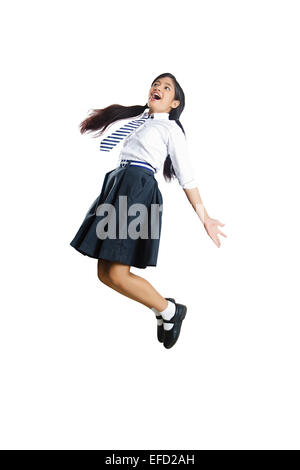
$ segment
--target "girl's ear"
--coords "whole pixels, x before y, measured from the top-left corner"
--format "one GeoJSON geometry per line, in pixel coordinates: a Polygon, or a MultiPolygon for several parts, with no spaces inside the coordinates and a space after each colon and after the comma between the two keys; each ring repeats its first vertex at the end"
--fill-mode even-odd
{"type": "Polygon", "coordinates": [[[180,105],[180,101],[178,100],[173,100],[172,104],[172,108],[175,109],[180,105]]]}

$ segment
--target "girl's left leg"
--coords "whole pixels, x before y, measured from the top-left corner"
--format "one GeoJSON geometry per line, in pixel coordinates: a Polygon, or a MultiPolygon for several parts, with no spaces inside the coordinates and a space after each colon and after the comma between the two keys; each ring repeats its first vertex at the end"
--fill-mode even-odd
{"type": "Polygon", "coordinates": [[[101,281],[118,292],[134,300],[139,302],[148,307],[157,309],[159,312],[166,309],[168,306],[168,301],[145,279],[130,272],[130,266],[121,263],[108,261],[109,260],[98,259],[98,276],[101,281]]]}

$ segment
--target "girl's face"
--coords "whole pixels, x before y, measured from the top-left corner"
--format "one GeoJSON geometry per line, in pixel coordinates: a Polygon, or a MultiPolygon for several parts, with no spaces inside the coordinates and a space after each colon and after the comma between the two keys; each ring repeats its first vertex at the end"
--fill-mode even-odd
{"type": "Polygon", "coordinates": [[[175,95],[175,87],[173,81],[170,77],[162,77],[154,82],[150,89],[148,102],[149,110],[149,114],[154,113],[158,113],[165,112],[169,113],[172,109],[177,107],[180,103],[179,101],[174,99],[175,95]]]}

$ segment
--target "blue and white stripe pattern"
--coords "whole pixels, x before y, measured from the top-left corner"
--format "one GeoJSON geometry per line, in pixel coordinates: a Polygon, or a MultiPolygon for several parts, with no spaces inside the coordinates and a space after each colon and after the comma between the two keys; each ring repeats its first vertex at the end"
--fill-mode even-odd
{"type": "Polygon", "coordinates": [[[149,169],[155,173],[156,173],[156,169],[150,164],[149,163],[135,160],[123,159],[120,162],[120,166],[122,167],[127,165],[128,164],[135,166],[139,166],[144,167],[149,169]]]}
{"type": "Polygon", "coordinates": [[[109,152],[113,148],[121,141],[125,138],[141,125],[149,118],[148,111],[145,111],[140,119],[136,119],[126,124],[116,131],[114,132],[106,138],[103,139],[100,144],[100,151],[104,151],[109,152]]]}

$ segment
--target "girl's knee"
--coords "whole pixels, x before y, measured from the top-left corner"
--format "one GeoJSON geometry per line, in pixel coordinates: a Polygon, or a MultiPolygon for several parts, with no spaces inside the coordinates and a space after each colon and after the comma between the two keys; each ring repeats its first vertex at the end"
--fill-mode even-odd
{"type": "Polygon", "coordinates": [[[124,271],[124,268],[119,266],[120,265],[111,265],[107,271],[107,278],[111,284],[112,283],[115,286],[121,288],[123,287],[125,282],[126,282],[126,277],[128,276],[128,272],[126,268],[124,271]]]}
{"type": "Polygon", "coordinates": [[[116,287],[122,287],[126,281],[126,277],[128,276],[129,272],[129,267],[119,266],[121,265],[107,260],[98,260],[98,277],[100,281],[107,285],[113,285],[116,287]]]}
{"type": "Polygon", "coordinates": [[[107,284],[109,283],[109,280],[106,274],[102,272],[98,272],[98,278],[102,283],[107,284]]]}
{"type": "Polygon", "coordinates": [[[107,271],[107,267],[105,262],[104,260],[98,261],[97,274],[99,279],[102,283],[107,284],[109,283],[109,279],[107,271]]]}

